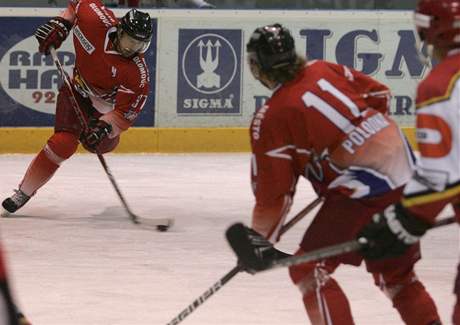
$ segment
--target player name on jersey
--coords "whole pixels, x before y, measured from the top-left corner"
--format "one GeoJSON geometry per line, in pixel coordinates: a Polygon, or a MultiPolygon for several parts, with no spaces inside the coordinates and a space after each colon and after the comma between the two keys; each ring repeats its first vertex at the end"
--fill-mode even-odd
{"type": "Polygon", "coordinates": [[[351,154],[355,154],[354,146],[360,146],[364,144],[366,140],[383,129],[390,125],[389,121],[380,113],[375,115],[368,118],[362,122],[349,133],[346,139],[342,143],[342,147],[346,150],[351,154]]]}

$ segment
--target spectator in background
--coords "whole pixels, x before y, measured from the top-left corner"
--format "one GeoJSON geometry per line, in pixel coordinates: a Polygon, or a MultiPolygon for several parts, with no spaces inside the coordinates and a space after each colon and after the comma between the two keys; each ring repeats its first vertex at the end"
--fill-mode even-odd
{"type": "Polygon", "coordinates": [[[126,1],[128,6],[129,7],[139,7],[140,5],[140,0],[120,0],[118,1],[120,6],[125,6],[126,1]]]}
{"type": "Polygon", "coordinates": [[[291,0],[287,1],[279,0],[219,0],[219,8],[226,9],[284,9],[307,10],[315,9],[334,10],[336,9],[341,10],[363,10],[382,9],[412,9],[415,5],[416,0],[407,0],[403,1],[393,0],[291,0]]]}
{"type": "Polygon", "coordinates": [[[112,7],[123,6],[127,5],[129,7],[137,7],[144,6],[142,7],[161,8],[191,8],[208,9],[212,9],[216,7],[214,5],[204,0],[142,0],[144,1],[136,0],[121,0],[115,1],[104,1],[107,6],[112,7]]]}

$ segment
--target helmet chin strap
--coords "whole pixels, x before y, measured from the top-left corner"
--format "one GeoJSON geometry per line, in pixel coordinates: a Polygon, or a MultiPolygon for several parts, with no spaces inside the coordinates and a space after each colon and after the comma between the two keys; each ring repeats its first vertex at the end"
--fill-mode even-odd
{"type": "Polygon", "coordinates": [[[141,48],[142,49],[137,52],[139,53],[145,53],[148,49],[150,47],[151,41],[150,39],[149,41],[145,43],[145,45],[141,48]]]}

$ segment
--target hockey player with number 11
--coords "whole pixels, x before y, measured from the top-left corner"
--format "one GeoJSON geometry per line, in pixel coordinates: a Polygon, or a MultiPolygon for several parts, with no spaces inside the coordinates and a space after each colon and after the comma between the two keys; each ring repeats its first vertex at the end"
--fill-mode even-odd
{"type": "Polygon", "coordinates": [[[11,197],[5,199],[2,204],[7,213],[13,213],[23,206],[53,175],[62,163],[76,152],[79,142],[90,152],[106,153],[112,151],[118,144],[120,135],[132,125],[145,104],[149,90],[149,72],[143,54],[149,46],[153,29],[150,16],[146,13],[133,9],[118,21],[113,12],[106,8],[101,0],[71,0],[66,10],[59,16],[53,18],[36,30],[35,35],[39,44],[39,52],[49,55],[50,47],[59,48],[72,30],[76,58],[73,73],[72,85],[76,100],[89,127],[86,131],[74,110],[69,89],[63,83],[57,97],[54,134],[49,138],[46,144],[31,163],[19,187],[11,197]]]}
{"type": "MultiPolygon", "coordinates": [[[[247,45],[248,64],[254,77],[273,92],[272,96],[256,113],[250,128],[252,151],[252,183],[256,201],[252,217],[252,229],[242,227],[229,229],[227,236],[243,267],[250,272],[267,267],[274,253],[254,231],[274,243],[279,240],[279,232],[292,203],[298,178],[302,176],[308,178],[318,195],[324,197],[324,203],[305,233],[296,254],[303,253],[354,239],[359,231],[374,215],[400,199],[403,187],[412,175],[413,158],[410,149],[397,125],[388,115],[390,94],[388,88],[375,80],[348,67],[324,61],[307,61],[296,53],[293,38],[286,27],[277,24],[256,28],[247,45]]],[[[350,253],[338,257],[292,266],[289,271],[292,280],[300,289],[308,316],[312,324],[321,325],[327,324],[348,325],[354,324],[348,300],[338,283],[332,277],[332,273],[342,264],[360,265],[364,259],[360,254],[350,253]]],[[[411,325],[431,325],[440,324],[436,308],[432,299],[414,272],[414,265],[420,257],[420,246],[414,245],[401,257],[378,262],[365,260],[367,269],[373,276],[375,284],[387,295],[405,323],[411,325]]]]}

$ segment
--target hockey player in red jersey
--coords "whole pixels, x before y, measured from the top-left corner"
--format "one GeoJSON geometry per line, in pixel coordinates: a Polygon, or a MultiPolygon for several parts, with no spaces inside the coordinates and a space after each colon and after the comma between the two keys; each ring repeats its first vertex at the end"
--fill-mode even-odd
{"type": "MultiPolygon", "coordinates": [[[[416,171],[404,190],[402,202],[390,206],[362,231],[362,235],[375,243],[364,251],[365,256],[376,259],[396,256],[406,251],[408,247],[419,239],[433,223],[445,206],[452,205],[459,222],[460,220],[460,137],[459,133],[460,127],[460,85],[459,81],[460,71],[460,0],[420,0],[415,11],[415,24],[420,37],[425,43],[435,59],[439,62],[418,86],[416,102],[416,115],[417,141],[420,157],[416,171]]],[[[457,300],[453,315],[453,324],[460,325],[460,264],[454,289],[457,300]]],[[[421,304],[421,309],[426,307],[421,304]]]]}
{"type": "MultiPolygon", "coordinates": [[[[248,62],[253,76],[273,92],[272,96],[255,114],[250,127],[252,151],[252,185],[256,200],[252,218],[252,228],[241,231],[245,237],[232,241],[228,231],[227,236],[243,267],[252,272],[269,261],[271,250],[263,246],[255,231],[274,243],[278,240],[280,229],[291,206],[298,178],[302,176],[308,178],[318,195],[326,199],[306,231],[296,254],[299,254],[354,239],[362,227],[370,221],[373,215],[400,200],[403,186],[412,176],[413,158],[409,147],[395,122],[388,115],[390,94],[388,88],[368,76],[344,66],[324,61],[307,61],[295,52],[294,40],[288,29],[278,24],[257,28],[247,44],[248,62]]],[[[420,257],[419,245],[414,244],[403,256],[385,261],[365,260],[366,268],[373,276],[375,284],[387,295],[405,323],[412,325],[431,325],[440,324],[437,310],[432,299],[414,272],[414,265],[420,257]]],[[[350,253],[341,256],[291,267],[289,271],[292,280],[300,289],[308,316],[312,324],[354,325],[348,298],[331,275],[340,264],[360,265],[364,259],[360,254],[350,253]]]]}
{"type": "Polygon", "coordinates": [[[74,154],[80,142],[89,151],[103,153],[111,151],[117,146],[120,134],[131,126],[145,104],[149,89],[149,72],[143,54],[150,44],[153,29],[150,17],[147,13],[132,9],[120,20],[115,17],[114,13],[105,7],[101,0],[70,0],[67,8],[61,15],[52,19],[38,28],[35,33],[41,53],[48,54],[51,47],[58,48],[73,29],[73,40],[76,56],[72,84],[77,101],[89,125],[89,130],[85,131],[79,121],[72,105],[70,90],[64,84],[59,90],[57,101],[54,133],[43,148],[31,163],[19,187],[12,196],[4,200],[2,204],[7,213],[13,213],[20,208],[48,181],[63,162],[74,154]]]}

